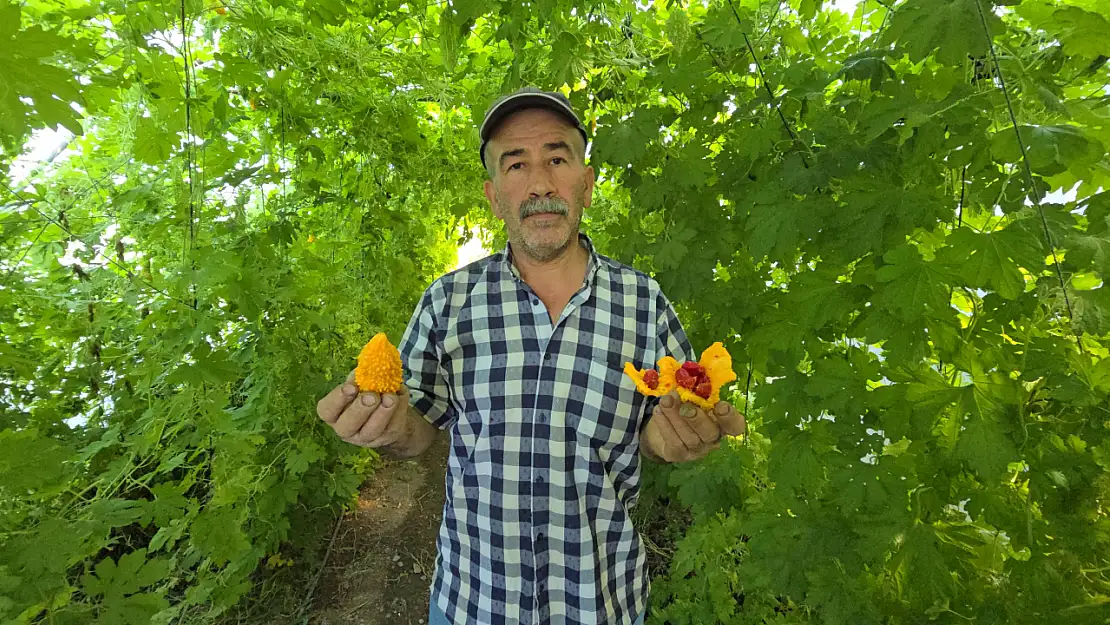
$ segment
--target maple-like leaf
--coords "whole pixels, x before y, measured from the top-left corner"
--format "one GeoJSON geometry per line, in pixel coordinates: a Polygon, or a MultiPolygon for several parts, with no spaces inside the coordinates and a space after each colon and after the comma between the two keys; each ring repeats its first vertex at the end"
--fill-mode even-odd
{"type": "Polygon", "coordinates": [[[906,597],[913,605],[929,604],[934,598],[941,599],[952,597],[956,588],[956,581],[941,551],[941,544],[935,531],[931,526],[919,523],[912,526],[906,534],[899,549],[895,553],[890,566],[897,577],[899,594],[906,597]]]}
{"type": "Polygon", "coordinates": [[[612,120],[610,125],[599,128],[594,143],[595,153],[598,159],[621,167],[638,164],[648,149],[648,145],[660,136],[659,127],[663,124],[659,111],[645,108],[638,110],[628,119],[612,120]]]}
{"type": "Polygon", "coordinates": [[[1074,321],[1077,330],[1090,333],[1094,335],[1103,335],[1110,332],[1110,288],[1105,285],[1097,289],[1082,291],[1073,291],[1072,296],[1072,306],[1075,317],[1074,321]]]}
{"type": "Polygon", "coordinates": [[[192,523],[190,535],[193,543],[206,555],[218,563],[225,563],[235,558],[251,547],[247,539],[235,517],[237,508],[209,506],[200,513],[192,523]]]}
{"type": "Polygon", "coordinates": [[[84,590],[92,595],[102,595],[108,598],[128,595],[163,582],[170,570],[170,561],[165,558],[157,558],[147,559],[146,549],[139,549],[123,555],[116,561],[106,557],[96,565],[93,573],[86,575],[83,579],[84,590]]]}
{"type": "Polygon", "coordinates": [[[896,42],[905,49],[911,60],[917,62],[934,53],[943,63],[960,63],[969,57],[984,57],[988,50],[988,35],[993,36],[1001,32],[1002,22],[992,9],[991,5],[981,0],[909,0],[896,8],[882,37],[884,42],[896,42]],[[984,33],[980,16],[980,10],[986,20],[989,33],[984,33]]]}
{"type": "MultiPolygon", "coordinates": [[[[1033,171],[1045,175],[1054,175],[1062,173],[1072,167],[1092,165],[1102,157],[1106,150],[1103,144],[1082,129],[1071,125],[1023,125],[1018,127],[1026,150],[1025,154],[1033,171]]],[[[1017,133],[1012,126],[996,132],[992,139],[992,151],[999,160],[1016,163],[1024,159],[1017,140],[1017,133]]]]}
{"type": "Polygon", "coordinates": [[[888,263],[877,271],[876,277],[883,285],[876,298],[887,309],[900,314],[904,320],[918,319],[927,308],[938,311],[948,308],[948,293],[947,274],[938,264],[925,261],[919,252],[909,244],[903,244],[887,253],[883,258],[888,263]]]}
{"type": "Polygon", "coordinates": [[[838,74],[848,80],[867,81],[872,91],[880,88],[884,80],[896,78],[895,70],[885,61],[885,51],[872,51],[868,50],[848,57],[844,61],[841,69],[838,74]]]}
{"type": "Polygon", "coordinates": [[[25,497],[30,497],[49,495],[64,487],[74,470],[68,463],[71,459],[71,452],[58,442],[31,430],[17,431],[6,429],[0,432],[0,483],[14,494],[25,497]]]}
{"type": "Polygon", "coordinates": [[[1024,268],[1035,276],[1044,269],[1045,255],[1041,250],[1038,240],[1032,237],[1029,230],[1012,226],[992,233],[977,233],[966,227],[957,230],[946,239],[946,246],[938,254],[938,259],[947,264],[952,265],[968,286],[994,290],[1006,299],[1016,299],[1026,288],[1026,281],[1018,267],[1024,268]]]}
{"type": "Polygon", "coordinates": [[[779,438],[768,460],[768,474],[778,487],[788,490],[795,489],[810,492],[814,491],[824,480],[824,470],[816,449],[819,443],[810,432],[797,431],[779,438]]]}
{"type": "Polygon", "coordinates": [[[1018,457],[1016,448],[1010,440],[1007,432],[998,425],[991,416],[971,416],[959,436],[956,448],[956,455],[965,462],[979,475],[985,480],[993,481],[999,479],[1005,474],[1008,463],[1016,461],[1018,457]]]}

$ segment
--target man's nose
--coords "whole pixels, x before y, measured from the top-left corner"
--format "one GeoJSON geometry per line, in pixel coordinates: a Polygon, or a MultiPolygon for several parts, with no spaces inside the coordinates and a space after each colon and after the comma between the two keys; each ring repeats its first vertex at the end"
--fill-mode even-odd
{"type": "Polygon", "coordinates": [[[530,197],[549,197],[555,194],[556,188],[550,172],[545,171],[541,171],[532,176],[530,192],[530,197]]]}

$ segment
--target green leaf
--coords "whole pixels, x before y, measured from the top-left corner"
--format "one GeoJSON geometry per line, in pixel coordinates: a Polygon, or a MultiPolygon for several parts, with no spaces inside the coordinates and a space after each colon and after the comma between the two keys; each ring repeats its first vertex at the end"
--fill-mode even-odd
{"type": "Polygon", "coordinates": [[[911,442],[909,439],[903,438],[897,442],[883,447],[882,455],[896,457],[902,455],[909,449],[911,442]]]}
{"type": "Polygon", "coordinates": [[[901,546],[894,555],[891,566],[896,575],[899,594],[905,597],[914,605],[928,605],[934,598],[938,600],[953,597],[955,590],[955,582],[954,575],[942,554],[938,538],[932,527],[922,524],[915,524],[906,534],[901,546]]]}
{"type": "Polygon", "coordinates": [[[152,487],[151,491],[155,498],[152,504],[147,507],[142,521],[145,526],[152,522],[160,528],[168,526],[172,520],[180,518],[189,504],[189,500],[183,495],[184,489],[181,485],[169,482],[163,482],[152,487]]]}
{"type": "Polygon", "coordinates": [[[169,601],[164,597],[155,593],[141,593],[110,601],[106,601],[103,612],[97,621],[97,625],[132,625],[136,623],[149,623],[156,614],[170,607],[169,601]]]}
{"type": "Polygon", "coordinates": [[[1039,242],[1029,230],[1016,227],[1011,227],[988,233],[976,233],[965,227],[957,230],[946,240],[946,248],[937,254],[943,262],[956,266],[956,270],[968,286],[993,290],[1006,299],[1015,299],[1026,290],[1026,281],[1018,267],[1026,268],[1031,275],[1038,275],[1044,269],[1045,255],[1041,252],[1039,242]]]}
{"type": "Polygon", "coordinates": [[[0,487],[15,497],[45,497],[64,489],[75,470],[69,463],[72,454],[67,448],[52,439],[46,438],[31,430],[15,431],[7,429],[0,432],[0,487]]]}
{"type": "Polygon", "coordinates": [[[218,507],[209,506],[202,511],[192,523],[190,532],[192,543],[206,556],[221,566],[233,560],[250,548],[250,544],[236,517],[236,508],[228,506],[218,507]]]}
{"type": "Polygon", "coordinates": [[[0,38],[8,38],[13,36],[19,30],[21,21],[21,9],[19,4],[9,0],[5,0],[0,6],[0,38]]]}
{"type": "Polygon", "coordinates": [[[90,444],[81,451],[80,456],[81,461],[86,462],[97,455],[101,451],[119,444],[119,439],[120,429],[118,425],[110,428],[104,432],[100,439],[90,444]]]}
{"type": "Polygon", "coordinates": [[[147,501],[120,499],[120,498],[96,499],[88,508],[88,513],[95,523],[110,528],[126,526],[138,521],[143,515],[148,505],[147,501]]]}
{"type": "Polygon", "coordinates": [[[631,118],[623,120],[611,120],[611,125],[599,126],[594,147],[599,160],[623,167],[624,166],[638,163],[648,149],[648,143],[659,135],[660,118],[650,110],[641,109],[632,114],[631,118]]]}
{"type": "Polygon", "coordinates": [[[768,475],[778,488],[788,490],[796,489],[806,492],[814,492],[823,480],[823,468],[815,448],[817,443],[813,435],[808,432],[795,430],[779,438],[774,446],[768,459],[768,475]]]}
{"type": "Polygon", "coordinates": [[[1102,56],[1110,56],[1110,43],[1105,34],[1110,31],[1110,24],[1105,13],[1093,12],[1073,5],[1059,8],[1052,14],[1053,26],[1059,29],[1061,42],[1067,54],[1087,58],[1102,56]]]}
{"type": "Polygon", "coordinates": [[[662,242],[654,256],[657,266],[663,269],[678,268],[686,258],[689,243],[694,239],[696,232],[692,229],[676,229],[669,232],[666,240],[662,242]]]}
{"type": "Polygon", "coordinates": [[[884,284],[875,299],[892,312],[899,313],[906,320],[917,318],[927,309],[938,311],[948,309],[948,287],[945,282],[946,274],[934,263],[926,262],[915,248],[908,244],[903,244],[887,253],[883,258],[888,264],[879,268],[876,274],[879,281],[884,284]]]}
{"type": "MultiPolygon", "coordinates": [[[[1098,161],[1105,152],[1103,145],[1095,139],[1089,136],[1080,128],[1074,126],[1056,125],[1033,126],[1029,125],[1021,125],[1019,131],[1027,153],[1031,169],[1036,173],[1049,176],[1063,173],[1071,167],[1087,166],[1098,161]]],[[[992,138],[992,152],[998,160],[1019,164],[1022,160],[1020,148],[1017,139],[1017,133],[1012,126],[996,132],[992,138]]]]}
{"type": "Polygon", "coordinates": [[[309,440],[300,443],[295,450],[289,453],[286,459],[286,469],[290,477],[297,477],[305,473],[314,462],[326,457],[323,449],[313,441],[309,440]]]}
{"type": "Polygon", "coordinates": [[[1006,433],[991,417],[981,416],[971,416],[960,435],[956,448],[956,454],[985,480],[994,481],[1001,479],[1005,476],[1008,463],[1018,460],[1017,450],[1006,433]]]}
{"type": "Polygon", "coordinates": [[[168,558],[160,558],[146,559],[146,549],[139,549],[123,555],[116,561],[106,558],[97,563],[94,573],[85,575],[82,579],[82,584],[89,595],[102,595],[109,600],[114,597],[118,598],[158,584],[164,581],[171,569],[171,564],[168,558]]]}
{"type": "Polygon", "coordinates": [[[571,84],[576,83],[579,77],[578,60],[574,52],[580,48],[580,43],[573,33],[563,30],[552,45],[552,50],[549,71],[552,77],[552,84],[556,85],[571,84]]]}
{"type": "Polygon", "coordinates": [[[1101,287],[1093,290],[1073,291],[1071,293],[1075,329],[1080,332],[1088,332],[1094,335],[1104,335],[1110,331],[1110,289],[1105,284],[1101,287]]]}
{"type": "Polygon", "coordinates": [[[918,62],[933,54],[943,63],[956,64],[962,63],[967,57],[985,57],[988,51],[988,33],[992,37],[1002,33],[1002,22],[992,9],[991,5],[980,0],[909,0],[896,8],[882,37],[884,43],[900,45],[904,48],[912,61],[918,62]],[[986,21],[988,32],[983,31],[980,11],[986,21]]]}
{"type": "Polygon", "coordinates": [[[800,17],[804,20],[811,20],[821,8],[824,0],[801,0],[800,4],[799,13],[800,17]]]}
{"type": "Polygon", "coordinates": [[[868,50],[848,57],[844,61],[841,69],[837,75],[847,80],[867,81],[872,90],[879,90],[884,80],[897,78],[894,69],[885,61],[885,52],[868,50]]]}
{"type": "Polygon", "coordinates": [[[717,3],[711,6],[706,14],[704,25],[704,34],[706,42],[713,47],[734,53],[741,53],[746,52],[745,32],[750,29],[750,25],[743,20],[750,11],[745,6],[734,6],[742,19],[738,22],[733,12],[733,7],[728,4],[717,3]]]}
{"type": "Polygon", "coordinates": [[[136,130],[134,152],[135,156],[150,165],[158,165],[163,163],[169,158],[171,151],[171,136],[150,117],[144,117],[139,120],[136,130]]]}

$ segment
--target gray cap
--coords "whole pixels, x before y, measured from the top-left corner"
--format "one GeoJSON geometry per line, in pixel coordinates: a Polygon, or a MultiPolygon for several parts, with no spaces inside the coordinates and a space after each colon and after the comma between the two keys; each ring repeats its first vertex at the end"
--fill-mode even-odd
{"type": "Polygon", "coordinates": [[[495,130],[506,117],[515,112],[529,108],[543,108],[561,115],[579,131],[584,141],[588,142],[587,133],[581,121],[575,113],[568,99],[560,93],[544,91],[534,87],[524,87],[512,93],[500,97],[489,108],[480,127],[480,157],[484,166],[484,150],[495,130]]]}

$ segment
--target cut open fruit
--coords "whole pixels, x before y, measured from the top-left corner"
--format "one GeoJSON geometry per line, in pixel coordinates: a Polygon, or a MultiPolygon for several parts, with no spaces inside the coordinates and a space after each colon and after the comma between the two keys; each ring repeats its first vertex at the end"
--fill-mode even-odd
{"type": "Polygon", "coordinates": [[[681,399],[686,402],[693,403],[706,410],[711,410],[720,399],[720,390],[726,384],[736,379],[736,375],[732,368],[731,358],[721,342],[717,342],[703,351],[699,362],[689,361],[681,364],[671,356],[666,356],[658,361],[658,369],[636,369],[630,361],[625,364],[624,372],[635,382],[638,391],[647,396],[662,396],[676,389],[681,399]]]}

